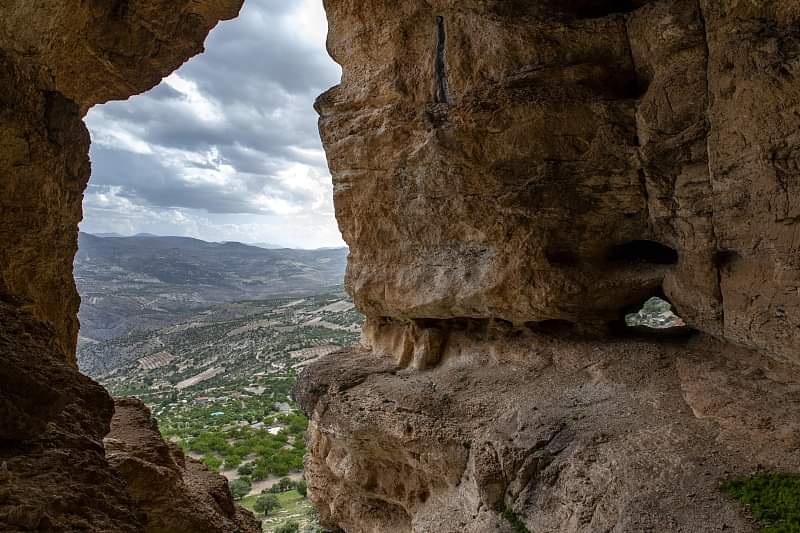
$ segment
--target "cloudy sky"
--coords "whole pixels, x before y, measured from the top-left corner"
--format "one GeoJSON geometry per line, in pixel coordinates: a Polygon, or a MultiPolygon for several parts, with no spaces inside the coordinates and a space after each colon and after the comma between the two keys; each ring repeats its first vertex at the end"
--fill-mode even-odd
{"type": "Polygon", "coordinates": [[[308,248],[343,245],[333,214],[332,189],[316,126],[317,117],[312,106],[316,96],[339,81],[340,69],[325,53],[326,22],[321,0],[247,0],[239,19],[220,24],[207,39],[206,52],[190,61],[149,93],[92,109],[86,119],[94,140],[91,155],[94,172],[85,197],[83,231],[98,233],[181,235],[216,241],[266,242],[286,246],[308,248]]]}

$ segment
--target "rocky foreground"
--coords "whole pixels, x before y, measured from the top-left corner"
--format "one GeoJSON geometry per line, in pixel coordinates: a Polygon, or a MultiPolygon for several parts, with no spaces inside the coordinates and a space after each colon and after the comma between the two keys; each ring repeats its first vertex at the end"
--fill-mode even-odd
{"type": "Polygon", "coordinates": [[[509,510],[533,532],[758,531],[737,502],[720,492],[720,482],[764,468],[800,471],[800,370],[744,349],[734,349],[703,335],[656,344],[640,338],[603,343],[530,334],[519,340],[516,353],[506,352],[500,360],[486,352],[451,358],[431,370],[420,372],[398,367],[396,361],[362,349],[328,356],[301,376],[296,395],[312,419],[307,439],[310,455],[305,466],[311,494],[325,523],[353,532],[411,531],[432,533],[514,531],[507,517],[509,510]]]}
{"type": "Polygon", "coordinates": [[[297,394],[313,421],[308,438],[311,493],[327,523],[354,532],[405,531],[502,531],[524,527],[535,532],[754,531],[743,510],[719,491],[722,480],[758,469],[798,471],[800,366],[800,138],[800,39],[798,2],[682,0],[449,1],[327,0],[330,54],[343,66],[343,83],[319,97],[320,128],[333,176],[337,217],[351,252],[346,285],[367,320],[361,350],[337,354],[308,368],[297,394]],[[635,338],[624,320],[654,296],[672,303],[686,337],[653,334],[635,338]]]}

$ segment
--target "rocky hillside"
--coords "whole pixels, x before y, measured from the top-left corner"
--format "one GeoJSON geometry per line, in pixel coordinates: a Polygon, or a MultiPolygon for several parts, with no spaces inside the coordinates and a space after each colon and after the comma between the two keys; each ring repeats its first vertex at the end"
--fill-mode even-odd
{"type": "Polygon", "coordinates": [[[80,312],[80,336],[83,343],[113,339],[134,330],[144,330],[172,323],[215,304],[247,299],[254,300],[279,296],[301,296],[315,294],[341,284],[346,264],[347,249],[312,250],[268,249],[236,243],[211,243],[191,238],[146,236],[126,237],[102,237],[81,233],[74,268],[76,281],[82,298],[80,312]]]}

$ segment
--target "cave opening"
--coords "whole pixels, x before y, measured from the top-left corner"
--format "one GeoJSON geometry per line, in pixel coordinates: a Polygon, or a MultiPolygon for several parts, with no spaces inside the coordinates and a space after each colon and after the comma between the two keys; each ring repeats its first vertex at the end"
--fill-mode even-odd
{"type": "MultiPolygon", "coordinates": [[[[85,118],[91,137],[92,175],[85,194],[73,274],[81,297],[77,360],[81,372],[99,382],[113,398],[118,412],[142,412],[141,418],[156,420],[163,439],[182,448],[187,465],[196,460],[228,484],[232,499],[255,514],[260,526],[272,510],[261,505],[266,493],[291,497],[293,507],[313,520],[304,478],[304,434],[308,420],[290,394],[301,364],[357,343],[363,319],[342,288],[348,252],[334,216],[332,182],[317,126],[316,97],[341,82],[341,70],[326,50],[328,23],[321,0],[286,2],[247,0],[237,18],[218,24],[205,41],[205,49],[146,93],[92,107],[85,118]]],[[[120,0],[107,9],[124,23],[139,14],[132,3],[120,0]]],[[[161,467],[185,473],[166,459],[161,467]]],[[[114,419],[111,435],[116,435],[119,422],[114,419]]]]}
{"type": "Polygon", "coordinates": [[[643,303],[638,311],[625,314],[625,323],[627,327],[645,330],[674,330],[686,328],[686,324],[683,319],[674,312],[672,304],[665,299],[659,296],[652,296],[643,303]]]}

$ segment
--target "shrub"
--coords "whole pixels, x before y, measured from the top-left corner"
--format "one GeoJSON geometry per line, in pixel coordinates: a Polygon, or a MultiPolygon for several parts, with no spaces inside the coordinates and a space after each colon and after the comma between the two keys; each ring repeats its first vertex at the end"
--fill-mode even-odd
{"type": "Polygon", "coordinates": [[[247,463],[242,465],[238,467],[237,471],[240,475],[245,476],[250,476],[253,472],[253,467],[251,464],[247,463]]]}
{"type": "Polygon", "coordinates": [[[521,519],[512,509],[507,507],[503,512],[502,515],[505,519],[511,526],[516,533],[530,533],[530,531],[525,524],[521,519]]]}
{"type": "Polygon", "coordinates": [[[207,454],[202,458],[202,462],[211,469],[217,472],[222,464],[222,460],[213,455],[207,454]]]}
{"type": "Polygon", "coordinates": [[[755,519],[764,524],[764,533],[800,533],[800,475],[783,474],[763,472],[747,478],[743,478],[722,484],[721,489],[737,499],[749,509],[755,519]]]}
{"type": "Polygon", "coordinates": [[[300,480],[295,484],[297,492],[303,497],[307,497],[307,485],[306,481],[302,480],[300,480]]]}
{"type": "Polygon", "coordinates": [[[228,470],[238,468],[241,464],[242,459],[238,456],[232,455],[234,456],[228,456],[225,460],[225,469],[228,470]]]}
{"type": "Polygon", "coordinates": [[[300,529],[299,523],[295,521],[290,521],[278,527],[273,531],[276,533],[299,533],[300,529]]]}
{"type": "Polygon", "coordinates": [[[238,500],[242,498],[248,494],[252,488],[251,482],[246,478],[240,478],[230,482],[230,488],[234,499],[238,500]]]}

